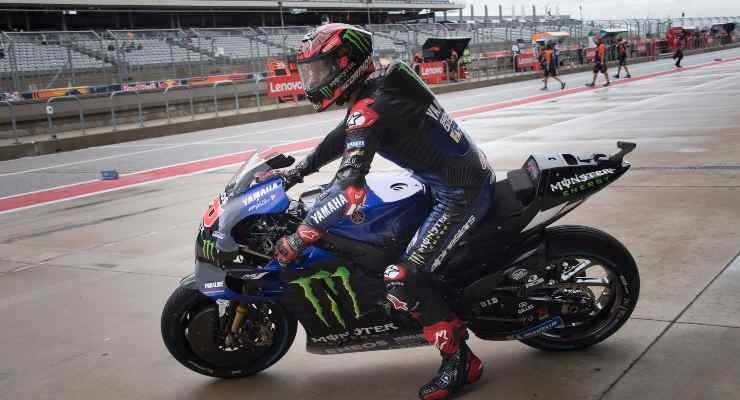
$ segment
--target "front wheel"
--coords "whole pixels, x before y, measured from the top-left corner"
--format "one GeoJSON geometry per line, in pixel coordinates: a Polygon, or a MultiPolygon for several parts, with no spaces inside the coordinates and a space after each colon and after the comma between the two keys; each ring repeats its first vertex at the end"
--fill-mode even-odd
{"type": "Polygon", "coordinates": [[[173,292],[163,310],[161,320],[161,331],[164,342],[170,353],[184,366],[198,373],[212,377],[229,378],[248,376],[268,368],[284,356],[295,338],[297,323],[279,303],[268,301],[244,305],[247,311],[235,333],[230,328],[233,322],[237,304],[233,302],[215,302],[196,290],[180,287],[173,292]]]}
{"type": "Polygon", "coordinates": [[[547,265],[551,268],[555,268],[561,278],[566,278],[557,283],[564,295],[585,299],[595,306],[585,315],[581,314],[576,319],[564,319],[564,326],[554,329],[533,337],[521,340],[524,344],[543,350],[563,351],[578,350],[591,346],[604,340],[619,330],[632,313],[637,303],[640,287],[639,273],[634,259],[625,247],[615,238],[597,229],[580,226],[559,226],[547,229],[548,254],[547,265]]]}

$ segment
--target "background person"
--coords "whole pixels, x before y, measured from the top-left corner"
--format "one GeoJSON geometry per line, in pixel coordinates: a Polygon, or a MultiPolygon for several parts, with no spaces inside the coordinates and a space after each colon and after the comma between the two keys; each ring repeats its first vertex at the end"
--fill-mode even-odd
{"type": "Polygon", "coordinates": [[[678,68],[682,68],[681,64],[680,66],[682,60],[684,56],[683,51],[684,43],[683,38],[682,36],[678,36],[677,41],[677,45],[676,50],[672,58],[676,60],[675,65],[678,68]]]}
{"type": "Polygon", "coordinates": [[[626,63],[627,57],[627,48],[628,44],[621,36],[617,38],[617,47],[618,67],[618,71],[613,77],[619,79],[621,70],[623,67],[626,73],[625,78],[632,78],[626,63]]]}
{"type": "Polygon", "coordinates": [[[459,57],[456,50],[452,49],[449,57],[447,61],[448,63],[448,74],[451,81],[458,81],[458,67],[459,57]]]}
{"type": "Polygon", "coordinates": [[[586,86],[590,87],[594,87],[599,72],[603,73],[606,80],[605,87],[610,85],[609,77],[607,71],[607,67],[606,52],[607,50],[602,38],[598,37],[596,40],[597,48],[594,62],[595,62],[593,70],[593,78],[591,83],[587,83],[586,86]]]}
{"type": "Polygon", "coordinates": [[[547,85],[549,77],[551,77],[560,83],[561,87],[561,90],[565,88],[566,84],[558,78],[557,73],[557,63],[553,47],[551,44],[548,44],[543,52],[542,51],[541,61],[544,77],[544,87],[540,90],[547,90],[547,85]]]}
{"type": "Polygon", "coordinates": [[[514,71],[518,73],[518,68],[517,63],[518,61],[518,57],[520,53],[520,48],[518,43],[515,41],[512,45],[511,49],[512,53],[512,62],[514,67],[514,71]]]}

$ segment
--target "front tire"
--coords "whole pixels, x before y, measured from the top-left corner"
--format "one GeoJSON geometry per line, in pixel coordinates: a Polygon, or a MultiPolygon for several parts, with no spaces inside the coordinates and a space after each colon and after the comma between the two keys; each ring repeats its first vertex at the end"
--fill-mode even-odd
{"type": "Polygon", "coordinates": [[[178,287],[169,298],[163,310],[161,320],[161,331],[164,342],[170,353],[184,366],[203,375],[222,378],[232,378],[248,376],[259,372],[271,366],[284,356],[292,344],[296,334],[297,323],[279,303],[273,302],[268,303],[272,328],[274,330],[272,344],[255,351],[255,347],[246,347],[242,349],[224,349],[217,338],[219,308],[218,304],[198,291],[184,287],[178,287]]]}
{"type": "MultiPolygon", "coordinates": [[[[604,340],[619,330],[631,315],[638,301],[640,286],[639,274],[635,261],[629,252],[618,240],[604,232],[593,228],[581,226],[558,226],[547,229],[548,256],[547,261],[548,265],[554,264],[558,265],[568,259],[592,260],[594,264],[605,270],[606,280],[609,284],[609,293],[615,295],[600,312],[594,319],[578,327],[567,326],[546,332],[538,336],[520,340],[523,344],[543,350],[558,351],[570,351],[584,349],[604,340]]],[[[576,276],[572,279],[586,278],[584,269],[584,277],[576,276]]]]}

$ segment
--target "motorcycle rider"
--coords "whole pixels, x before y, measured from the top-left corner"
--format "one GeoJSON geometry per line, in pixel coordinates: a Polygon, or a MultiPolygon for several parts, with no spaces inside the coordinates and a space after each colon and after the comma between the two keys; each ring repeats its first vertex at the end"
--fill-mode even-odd
{"type": "Polygon", "coordinates": [[[334,23],[320,26],[305,36],[297,55],[298,67],[306,95],[319,113],[333,104],[347,105],[347,115],[303,161],[291,170],[279,172],[287,188],[299,182],[307,175],[341,156],[341,163],[330,188],[325,191],[294,234],[281,238],[276,245],[274,258],[285,265],[299,257],[307,246],[319,242],[327,228],[342,218],[349,218],[361,209],[368,193],[365,179],[375,152],[404,168],[411,170],[428,184],[435,205],[397,262],[387,267],[384,274],[388,301],[395,309],[409,313],[421,323],[426,339],[438,348],[443,361],[435,377],[420,389],[419,395],[422,400],[445,399],[464,385],[478,381],[482,372],[482,364],[466,344],[467,329],[451,310],[435,287],[437,281],[435,273],[453,248],[483,215],[489,206],[494,175],[485,156],[439,104],[430,90],[406,64],[398,62],[376,70],[372,57],[372,34],[354,26],[334,23]]]}

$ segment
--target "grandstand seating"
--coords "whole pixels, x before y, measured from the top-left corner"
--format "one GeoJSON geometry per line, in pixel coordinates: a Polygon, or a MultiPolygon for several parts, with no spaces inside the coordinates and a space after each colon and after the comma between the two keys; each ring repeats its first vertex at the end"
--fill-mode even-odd
{"type": "MultiPolygon", "coordinates": [[[[58,81],[75,82],[80,80],[80,76],[59,76],[71,72],[66,66],[71,65],[75,72],[102,72],[96,77],[91,77],[89,81],[107,83],[111,80],[158,79],[169,76],[184,77],[188,74],[227,73],[231,71],[261,72],[265,69],[264,58],[292,54],[311,27],[307,26],[277,27],[201,28],[183,29],[156,29],[89,31],[6,32],[0,33],[0,84],[15,88],[58,81]],[[18,80],[26,76],[31,78],[24,82],[18,80]]],[[[652,20],[608,21],[588,21],[584,24],[567,18],[540,20],[535,26],[531,21],[511,20],[505,23],[478,21],[474,23],[427,23],[367,24],[364,28],[374,33],[374,45],[378,55],[407,58],[411,51],[416,51],[429,37],[470,37],[473,51],[483,52],[509,48],[511,41],[523,40],[528,43],[534,33],[540,31],[569,31],[573,37],[608,28],[624,29],[635,34],[658,32],[663,26],[652,20]]],[[[409,3],[449,3],[451,0],[403,0],[409,3]]],[[[365,3],[365,0],[334,0],[339,1],[365,3]]],[[[721,21],[740,21],[740,16],[721,21]]],[[[715,19],[707,19],[704,23],[711,23],[715,19]]],[[[389,0],[373,0],[380,3],[389,0]]]]}
{"type": "MultiPolygon", "coordinates": [[[[213,62],[238,62],[293,53],[311,26],[289,26],[288,27],[196,28],[187,30],[171,29],[137,30],[113,30],[97,33],[91,31],[78,32],[13,33],[8,35],[6,42],[12,42],[19,62],[17,72],[57,70],[71,58],[74,69],[91,69],[115,66],[140,67],[177,64],[213,62]],[[48,42],[54,40],[54,45],[48,42]]],[[[407,54],[413,47],[419,47],[429,37],[472,36],[475,32],[471,24],[456,24],[418,23],[414,24],[379,24],[369,25],[365,28],[375,33],[375,49],[381,53],[407,54]]],[[[11,72],[10,60],[0,58],[0,72],[11,72]]],[[[483,40],[497,41],[504,39],[498,34],[480,35],[483,40]]]]}
{"type": "Polygon", "coordinates": [[[160,39],[142,39],[133,41],[119,42],[117,48],[121,60],[133,66],[164,64],[192,62],[203,58],[201,54],[185,48],[173,41],[169,41],[160,39]]]}
{"type": "Polygon", "coordinates": [[[8,50],[4,58],[0,59],[0,71],[5,72],[17,71],[18,73],[31,72],[53,72],[64,68],[82,71],[107,67],[111,67],[109,63],[76,50],[74,46],[77,41],[88,40],[95,37],[94,32],[71,32],[67,35],[60,35],[56,32],[36,32],[29,34],[7,33],[3,46],[8,50]]]}

